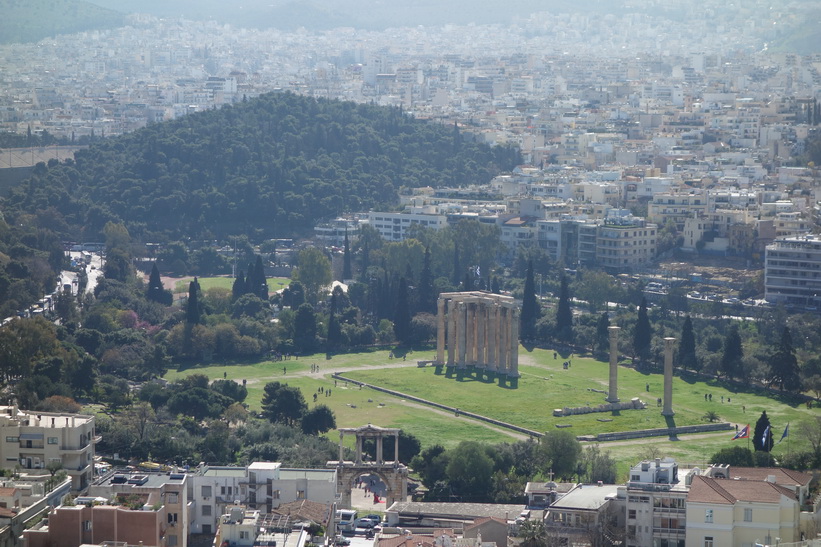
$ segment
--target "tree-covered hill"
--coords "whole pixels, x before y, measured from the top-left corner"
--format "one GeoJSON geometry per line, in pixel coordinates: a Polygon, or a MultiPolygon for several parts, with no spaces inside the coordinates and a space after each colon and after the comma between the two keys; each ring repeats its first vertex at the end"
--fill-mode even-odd
{"type": "Polygon", "coordinates": [[[152,126],[136,132],[107,140],[77,153],[74,164],[53,165],[35,171],[34,177],[11,193],[6,203],[9,211],[33,212],[54,209],[52,229],[72,239],[97,237],[107,221],[124,221],[133,237],[162,240],[166,237],[218,238],[243,233],[253,237],[298,235],[311,229],[317,220],[345,213],[394,206],[399,187],[459,185],[488,182],[495,173],[512,168],[519,160],[518,149],[486,146],[465,140],[457,128],[413,119],[397,108],[312,99],[290,94],[274,94],[152,126]]]}
{"type": "Polygon", "coordinates": [[[124,20],[124,14],[83,0],[0,0],[2,15],[0,19],[0,43],[35,42],[50,36],[121,26],[124,20]]]}

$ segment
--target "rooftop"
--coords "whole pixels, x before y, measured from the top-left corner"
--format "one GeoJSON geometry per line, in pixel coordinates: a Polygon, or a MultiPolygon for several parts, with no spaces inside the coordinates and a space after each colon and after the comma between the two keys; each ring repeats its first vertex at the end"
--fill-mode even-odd
{"type": "Polygon", "coordinates": [[[581,485],[564,496],[551,506],[551,511],[558,509],[581,510],[597,510],[609,500],[617,497],[617,485],[608,484],[606,485],[581,485]]]}

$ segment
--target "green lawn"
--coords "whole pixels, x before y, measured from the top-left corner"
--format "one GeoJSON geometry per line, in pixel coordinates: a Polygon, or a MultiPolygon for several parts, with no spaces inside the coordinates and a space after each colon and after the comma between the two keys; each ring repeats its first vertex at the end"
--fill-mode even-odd
{"type": "MultiPolygon", "coordinates": [[[[197,277],[202,292],[215,287],[229,289],[233,288],[234,278],[227,276],[222,276],[218,277],[197,277]]],[[[278,291],[290,284],[290,278],[278,277],[267,278],[268,289],[270,293],[278,291]]],[[[173,293],[184,293],[188,291],[189,285],[191,278],[187,277],[176,282],[173,293]]]]}
{"type": "MultiPolygon", "coordinates": [[[[662,375],[645,374],[626,367],[619,368],[619,396],[622,401],[638,397],[649,404],[646,409],[555,418],[552,409],[565,406],[598,405],[606,396],[591,389],[607,390],[608,365],[590,358],[572,356],[572,366],[565,371],[560,363],[568,357],[553,359],[553,351],[522,349],[520,355],[520,377],[516,383],[470,374],[449,374],[439,367],[415,367],[416,360],[433,358],[433,350],[410,354],[406,367],[386,368],[405,363],[389,357],[387,350],[337,356],[327,361],[323,353],[280,362],[264,362],[242,365],[212,365],[169,372],[165,378],[172,380],[198,371],[212,378],[246,379],[249,392],[247,402],[253,410],[259,410],[264,383],[275,380],[299,387],[310,405],[320,386],[333,393],[330,397],[318,394],[317,403],[328,405],[335,411],[338,427],[354,427],[368,423],[388,427],[398,427],[418,437],[424,446],[438,443],[450,447],[465,439],[492,443],[514,440],[511,436],[477,422],[417,405],[367,388],[362,389],[330,379],[331,372],[340,372],[346,377],[435,401],[539,431],[553,430],[557,424],[568,424],[577,436],[602,432],[665,427],[667,423],[655,401],[663,391],[662,375]],[[308,376],[311,364],[320,364],[321,374],[308,376]]],[[[716,381],[705,382],[675,377],[673,391],[674,424],[679,425],[705,423],[704,414],[712,409],[724,421],[754,425],[762,410],[767,410],[777,441],[787,422],[792,423],[790,444],[783,442],[773,452],[805,448],[795,426],[805,417],[818,415],[818,409],[807,410],[803,404],[773,398],[763,393],[745,393],[716,381]],[[703,400],[705,393],[712,394],[712,402],[703,400]]],[[[661,456],[672,456],[684,463],[703,464],[716,450],[746,441],[731,441],[732,433],[688,436],[678,441],[669,441],[664,438],[639,441],[632,444],[602,444],[618,459],[621,473],[655,446],[661,456]]],[[[336,432],[328,435],[336,441],[336,432]]]]}

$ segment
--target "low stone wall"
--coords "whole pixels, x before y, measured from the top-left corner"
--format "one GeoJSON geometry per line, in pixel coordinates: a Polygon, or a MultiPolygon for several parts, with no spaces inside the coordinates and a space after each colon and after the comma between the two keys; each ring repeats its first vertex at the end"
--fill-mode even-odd
{"type": "Polygon", "coordinates": [[[646,404],[638,398],[634,398],[629,401],[614,403],[604,403],[594,407],[587,406],[581,407],[566,407],[553,410],[553,416],[558,417],[577,415],[600,412],[609,412],[625,410],[638,410],[646,408],[646,404]]]}
{"type": "Polygon", "coordinates": [[[722,422],[667,428],[661,428],[631,431],[604,433],[593,435],[578,436],[577,439],[581,441],[593,441],[602,442],[631,439],[639,438],[663,436],[675,437],[683,434],[687,434],[734,430],[733,425],[727,422],[722,422]]]}

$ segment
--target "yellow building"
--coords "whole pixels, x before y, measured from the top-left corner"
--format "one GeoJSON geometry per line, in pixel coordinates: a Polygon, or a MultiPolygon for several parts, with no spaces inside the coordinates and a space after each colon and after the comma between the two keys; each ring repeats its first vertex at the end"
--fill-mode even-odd
{"type": "Polygon", "coordinates": [[[686,547],[752,546],[756,544],[770,544],[795,542],[800,540],[800,501],[794,490],[776,483],[776,476],[768,476],[766,480],[746,480],[718,479],[695,475],[687,496],[686,509],[686,547]]]}

